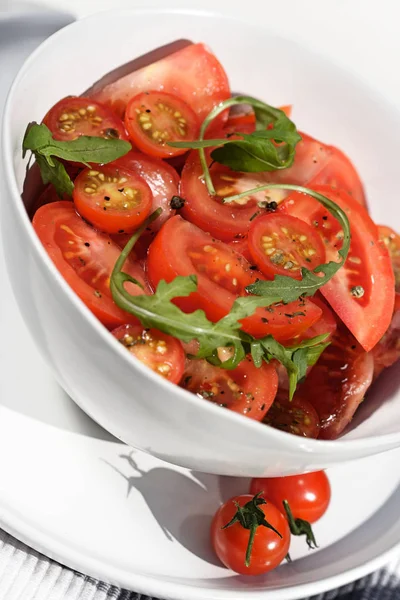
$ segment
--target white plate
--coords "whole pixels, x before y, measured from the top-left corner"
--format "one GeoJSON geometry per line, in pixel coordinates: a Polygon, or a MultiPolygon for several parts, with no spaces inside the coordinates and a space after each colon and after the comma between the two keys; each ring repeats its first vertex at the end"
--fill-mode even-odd
{"type": "MultiPolygon", "coordinates": [[[[208,528],[211,517],[219,503],[235,493],[247,491],[247,481],[194,473],[167,464],[140,453],[132,453],[89,419],[54,382],[38,355],[16,309],[0,256],[1,306],[1,334],[0,459],[0,525],[35,548],[76,569],[131,589],[165,598],[216,599],[241,597],[288,600],[319,592],[345,583],[382,565],[400,540],[400,476],[398,472],[399,450],[329,471],[334,493],[329,513],[314,527],[321,550],[308,553],[301,540],[295,540],[291,553],[296,560],[263,577],[247,579],[235,575],[218,566],[209,547],[208,528]]],[[[0,22],[0,63],[9,67],[0,71],[0,94],[4,91],[22,57],[63,21],[55,18],[53,22],[30,22],[29,36],[18,24],[0,22]]]]}

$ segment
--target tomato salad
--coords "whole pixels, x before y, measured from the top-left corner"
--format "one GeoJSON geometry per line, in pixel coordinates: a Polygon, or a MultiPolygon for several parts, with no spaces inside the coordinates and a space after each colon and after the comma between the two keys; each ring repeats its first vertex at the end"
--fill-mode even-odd
{"type": "MultiPolygon", "coordinates": [[[[164,378],[213,403],[283,431],[302,436],[336,439],[351,420],[374,378],[399,358],[400,300],[400,237],[388,227],[376,226],[369,214],[362,181],[348,157],[340,150],[299,131],[291,118],[291,106],[277,108],[250,96],[231,96],[228,78],[220,62],[207,47],[200,43],[189,45],[98,90],[91,96],[69,96],[51,107],[41,123],[29,123],[23,143],[23,152],[32,151],[45,186],[34,206],[33,227],[56,266],[78,296],[131,355],[164,378]]],[[[288,550],[284,544],[279,550],[279,557],[288,550]]]]}

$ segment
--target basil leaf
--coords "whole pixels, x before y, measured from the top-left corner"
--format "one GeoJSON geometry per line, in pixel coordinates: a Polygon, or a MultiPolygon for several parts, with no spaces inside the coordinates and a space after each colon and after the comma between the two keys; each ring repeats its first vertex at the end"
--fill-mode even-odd
{"type": "Polygon", "coordinates": [[[53,161],[53,166],[50,166],[44,157],[37,153],[36,158],[40,171],[42,180],[45,185],[49,183],[53,184],[59,197],[62,198],[66,195],[71,197],[74,186],[64,166],[60,161],[56,160],[53,161]]]}

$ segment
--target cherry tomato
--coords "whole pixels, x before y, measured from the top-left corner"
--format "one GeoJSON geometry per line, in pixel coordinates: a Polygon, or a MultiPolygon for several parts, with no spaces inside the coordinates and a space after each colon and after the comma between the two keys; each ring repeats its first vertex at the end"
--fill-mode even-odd
{"type": "Polygon", "coordinates": [[[275,368],[272,364],[265,363],[259,368],[255,367],[253,360],[249,357],[244,360],[233,370],[228,370],[211,365],[205,359],[193,359],[187,361],[181,386],[203,398],[241,414],[249,418],[260,421],[264,416],[273,402],[277,391],[278,379],[275,368]]]}
{"type": "Polygon", "coordinates": [[[42,121],[50,130],[54,138],[61,141],[70,141],[75,139],[82,135],[102,137],[110,139],[122,139],[127,140],[127,137],[123,122],[107,108],[89,98],[69,96],[61,100],[51,108],[42,121]]]}
{"type": "Polygon", "coordinates": [[[295,397],[292,401],[289,401],[288,390],[280,388],[274,401],[263,420],[264,423],[279,430],[303,437],[312,438],[318,438],[320,429],[320,421],[317,413],[313,406],[307,399],[295,397]]]}
{"type": "Polygon", "coordinates": [[[374,380],[381,373],[384,368],[392,366],[400,357],[400,294],[396,292],[395,301],[395,306],[392,319],[389,328],[377,345],[373,348],[372,353],[374,360],[374,380]]]}
{"type": "Polygon", "coordinates": [[[304,382],[298,386],[294,397],[295,401],[306,400],[312,404],[317,412],[320,420],[320,432],[319,437],[323,439],[336,439],[351,420],[364,397],[372,381],[374,365],[372,353],[364,351],[354,338],[342,325],[333,337],[329,346],[325,349],[318,361],[307,376],[304,382]]]}
{"type": "Polygon", "coordinates": [[[183,374],[185,362],[185,354],[182,345],[179,340],[155,329],[147,329],[140,325],[127,324],[119,327],[111,332],[129,351],[132,355],[151,369],[166,379],[174,383],[178,384],[183,374]]]}
{"type": "Polygon", "coordinates": [[[395,286],[396,292],[400,293],[400,237],[394,230],[389,227],[385,226],[378,226],[379,239],[383,242],[387,249],[389,253],[391,260],[394,273],[395,281],[395,286]]]}
{"type": "MultiPolygon", "coordinates": [[[[227,76],[222,66],[214,55],[203,43],[189,45],[149,65],[128,74],[98,90],[92,95],[96,100],[105,104],[113,109],[117,114],[123,118],[126,106],[130,99],[141,92],[153,90],[176,94],[193,109],[201,123],[211,110],[231,95],[227,76]]],[[[215,126],[227,120],[227,113],[221,115],[216,121],[215,126]]]]}
{"type": "Polygon", "coordinates": [[[174,148],[166,143],[171,142],[191,141],[198,138],[199,124],[196,115],[189,105],[176,95],[157,91],[142,92],[131,99],[127,106],[125,116],[125,123],[129,136],[135,145],[146,154],[161,158],[178,156],[187,152],[186,148],[174,148]]]}
{"type": "Polygon", "coordinates": [[[257,494],[261,492],[263,497],[278,507],[281,507],[284,500],[288,502],[294,518],[304,519],[310,523],[314,523],[324,515],[329,505],[331,497],[331,489],[328,477],[323,470],[311,473],[283,477],[269,478],[256,478],[251,481],[250,489],[249,493],[253,495],[257,494]]]}
{"type": "Polygon", "coordinates": [[[255,265],[253,265],[253,261],[252,257],[250,253],[248,242],[248,238],[249,237],[245,236],[234,240],[230,242],[225,242],[235,251],[242,255],[255,269],[255,265]]]}
{"type": "Polygon", "coordinates": [[[250,564],[246,567],[246,553],[249,542],[250,530],[244,527],[240,522],[236,522],[228,527],[224,528],[234,517],[237,512],[237,504],[242,507],[246,507],[255,499],[250,495],[242,495],[234,497],[221,506],[214,516],[211,527],[211,539],[213,547],[218,557],[225,566],[242,575],[259,575],[267,572],[277,567],[287,555],[290,543],[290,530],[286,519],[277,507],[270,503],[261,504],[257,506],[264,514],[265,519],[282,537],[272,530],[262,525],[258,526],[255,535],[250,557],[250,564]]]}
{"type": "MultiPolygon", "coordinates": [[[[314,189],[338,204],[346,213],[349,218],[352,236],[350,250],[346,263],[329,282],[322,287],[321,291],[327,301],[365,350],[371,350],[389,327],[394,303],[394,279],[389,254],[379,238],[377,228],[364,208],[343,190],[336,190],[328,186],[314,186],[314,189]]],[[[319,232],[325,244],[327,261],[338,261],[338,250],[342,244],[343,233],[339,223],[318,201],[304,194],[294,193],[287,198],[279,210],[297,217],[307,222],[319,232]]]]}
{"type": "MultiPolygon", "coordinates": [[[[188,313],[198,308],[203,309],[210,320],[217,321],[228,313],[237,297],[246,294],[245,287],[261,277],[260,273],[251,269],[249,263],[239,254],[234,252],[228,245],[214,239],[208,234],[178,216],[174,216],[165,223],[150,246],[148,254],[148,271],[150,280],[155,287],[162,278],[169,282],[179,275],[186,276],[196,274],[198,281],[198,289],[188,297],[176,299],[176,304],[188,313]]],[[[276,305],[263,309],[258,309],[255,314],[243,320],[243,329],[254,336],[263,336],[271,333],[277,340],[284,340],[296,336],[310,327],[321,316],[321,310],[306,298],[286,305],[276,305]]]]}
{"type": "MultiPolygon", "coordinates": [[[[322,313],[319,319],[307,330],[301,335],[301,339],[308,339],[325,334],[329,334],[325,341],[330,341],[337,328],[337,320],[335,315],[326,302],[319,291],[312,299],[313,303],[317,305],[321,309],[322,313]]],[[[293,340],[294,345],[298,340],[293,340]]]]}
{"type": "MultiPolygon", "coordinates": [[[[246,112],[235,106],[235,110],[230,113],[227,121],[225,127],[225,132],[230,133],[234,133],[238,132],[243,133],[250,133],[254,132],[255,128],[255,116],[253,111],[248,111],[246,112]]],[[[292,105],[278,107],[289,117],[291,116],[292,109],[292,105]]]]}
{"type": "Polygon", "coordinates": [[[291,167],[280,171],[255,173],[244,173],[235,171],[215,162],[211,167],[210,172],[217,194],[214,198],[209,195],[202,176],[203,172],[197,150],[189,154],[182,173],[181,194],[186,200],[185,205],[181,212],[184,217],[215,237],[224,241],[231,241],[247,233],[254,219],[266,213],[264,208],[260,208],[259,203],[281,202],[288,194],[288,191],[276,189],[255,193],[228,204],[223,204],[223,199],[229,196],[241,193],[270,182],[305,185],[307,181],[314,177],[329,158],[329,152],[325,146],[308,136],[302,133],[303,139],[296,147],[296,153],[294,163],[291,167]]]}
{"type": "Polygon", "coordinates": [[[325,250],[323,242],[318,233],[302,220],[292,216],[278,213],[271,213],[254,220],[250,227],[248,237],[249,250],[254,262],[263,274],[272,279],[276,275],[286,275],[301,280],[301,267],[305,267],[310,270],[325,262],[325,250]]]}
{"type": "Polygon", "coordinates": [[[150,212],[152,201],[152,194],[150,188],[144,179],[133,171],[110,164],[99,166],[95,169],[85,169],[79,174],[74,183],[73,198],[76,209],[80,215],[97,228],[108,233],[114,233],[132,232],[140,226],[150,212]]]}
{"type": "MultiPolygon", "coordinates": [[[[72,202],[59,201],[42,206],[36,213],[33,219],[33,226],[38,236],[58,270],[74,291],[103,324],[110,328],[116,327],[125,323],[138,323],[137,319],[119,308],[114,302],[111,295],[109,284],[110,275],[120,254],[120,249],[112,241],[108,235],[97,232],[77,215],[72,202]]],[[[149,293],[149,288],[142,268],[128,259],[124,266],[124,270],[143,285],[144,289],[129,282],[126,287],[130,294],[135,295],[149,293]]]]}

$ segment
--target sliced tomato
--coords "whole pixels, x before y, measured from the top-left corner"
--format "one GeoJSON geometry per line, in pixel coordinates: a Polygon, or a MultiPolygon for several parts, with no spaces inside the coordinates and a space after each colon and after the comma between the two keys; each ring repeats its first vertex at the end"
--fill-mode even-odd
{"type": "Polygon", "coordinates": [[[322,313],[320,317],[306,332],[302,334],[301,339],[309,339],[321,335],[328,334],[326,341],[329,341],[337,328],[337,319],[335,315],[320,293],[317,293],[312,299],[313,303],[317,305],[321,309],[322,313]]]}
{"type": "Polygon", "coordinates": [[[383,369],[392,366],[400,357],[400,294],[396,292],[394,311],[390,325],[387,331],[377,345],[373,348],[372,352],[374,360],[374,380],[381,373],[383,369]]]}
{"type": "Polygon", "coordinates": [[[326,147],[319,142],[302,133],[303,140],[297,145],[295,159],[292,167],[279,171],[255,173],[244,173],[235,171],[217,163],[212,164],[210,172],[218,196],[211,197],[207,191],[197,150],[190,152],[182,172],[181,195],[187,200],[181,212],[184,217],[215,237],[224,241],[232,241],[238,236],[246,235],[252,222],[256,217],[265,214],[265,209],[259,207],[258,203],[280,202],[288,195],[287,191],[277,189],[255,193],[228,204],[223,204],[223,199],[228,196],[238,194],[270,182],[304,185],[318,173],[329,158],[329,152],[326,147]]]}
{"type": "Polygon", "coordinates": [[[248,237],[244,236],[227,243],[234,251],[242,255],[248,262],[252,264],[251,269],[255,270],[257,267],[253,264],[253,260],[249,250],[248,237]]]}
{"type": "Polygon", "coordinates": [[[279,430],[303,437],[314,438],[319,438],[320,423],[318,415],[311,403],[304,398],[295,398],[291,401],[289,401],[287,390],[279,389],[276,397],[272,405],[265,416],[263,422],[268,425],[279,430]]]}
{"type": "Polygon", "coordinates": [[[362,205],[366,207],[366,199],[363,185],[358,173],[348,157],[340,150],[332,145],[328,147],[330,156],[328,161],[318,174],[312,179],[308,181],[307,186],[312,188],[316,185],[329,185],[333,188],[338,189],[343,189],[357,201],[362,205]]]}
{"type": "MultiPolygon", "coordinates": [[[[110,328],[127,323],[138,323],[137,319],[119,308],[114,302],[111,295],[109,284],[111,273],[120,254],[120,249],[112,241],[108,235],[97,232],[77,215],[72,202],[59,201],[41,207],[36,213],[33,219],[33,226],[39,238],[55,265],[69,285],[87,306],[103,324],[110,328]]],[[[144,289],[129,282],[126,287],[131,295],[138,295],[150,292],[143,269],[138,265],[129,260],[124,264],[124,270],[141,283],[144,289]]]]}
{"type": "Polygon", "coordinates": [[[299,385],[294,397],[294,401],[308,401],[313,405],[318,414],[320,421],[320,432],[319,437],[325,439],[334,439],[338,437],[351,420],[359,405],[362,401],[372,381],[374,365],[372,354],[365,351],[343,325],[338,330],[334,336],[330,345],[324,351],[316,364],[306,378],[304,383],[299,385]]]}
{"type": "Polygon", "coordinates": [[[395,286],[396,292],[400,293],[400,237],[394,230],[387,226],[378,225],[378,231],[379,237],[386,247],[389,253],[391,259],[395,280],[395,286]]]}
{"type": "Polygon", "coordinates": [[[251,358],[247,357],[233,370],[227,370],[212,365],[203,359],[188,360],[186,366],[181,386],[197,395],[249,418],[260,421],[265,415],[275,398],[278,382],[276,371],[273,365],[264,363],[260,368],[256,368],[251,358]]]}
{"type": "MultiPolygon", "coordinates": [[[[230,133],[234,133],[238,132],[251,134],[255,129],[255,116],[253,110],[244,110],[244,107],[236,106],[231,111],[225,126],[225,132],[230,133]]],[[[292,110],[292,105],[286,105],[279,107],[289,118],[291,116],[292,110]]]]}
{"type": "MultiPolygon", "coordinates": [[[[222,66],[213,53],[202,43],[190,45],[152,64],[131,73],[108,85],[93,95],[96,100],[105,104],[114,110],[119,116],[123,117],[127,104],[131,98],[141,92],[155,90],[175,94],[184,100],[195,111],[201,123],[214,107],[230,97],[230,89],[227,76],[222,66]]],[[[219,124],[227,119],[227,113],[215,121],[219,124]]]]}
{"type": "Polygon", "coordinates": [[[70,96],[61,100],[51,108],[42,121],[50,130],[54,138],[61,141],[70,141],[75,139],[82,135],[102,137],[112,139],[122,139],[127,140],[127,137],[124,125],[120,119],[107,108],[99,103],[89,98],[70,96]]]}
{"type": "Polygon", "coordinates": [[[106,165],[98,166],[94,169],[85,169],[79,174],[74,183],[73,198],[75,206],[79,214],[97,228],[108,233],[118,233],[131,232],[138,228],[149,214],[152,203],[152,192],[145,180],[135,172],[111,163],[106,165]]]}
{"type": "Polygon", "coordinates": [[[131,99],[127,106],[125,116],[125,124],[130,138],[141,151],[148,155],[163,158],[178,156],[187,152],[186,148],[176,148],[169,146],[167,142],[175,142],[192,141],[197,139],[200,127],[197,116],[190,106],[176,95],[159,91],[149,91],[138,94],[131,99]]]}
{"type": "MultiPolygon", "coordinates": [[[[347,193],[343,190],[337,190],[327,186],[314,186],[315,190],[326,196],[339,205],[346,213],[350,222],[352,236],[350,250],[346,263],[330,281],[321,288],[322,293],[335,312],[350,330],[365,350],[371,350],[380,339],[389,327],[394,303],[394,278],[389,256],[387,250],[379,239],[377,228],[364,208],[347,193]]],[[[327,261],[339,261],[338,250],[341,246],[343,233],[338,221],[317,201],[305,194],[293,193],[284,203],[279,210],[297,217],[312,225],[320,234],[325,244],[327,261]]]]}
{"type": "MultiPolygon", "coordinates": [[[[214,239],[209,235],[179,216],[175,216],[165,223],[150,246],[148,254],[148,271],[151,282],[156,286],[160,280],[172,281],[178,275],[185,276],[196,274],[198,281],[198,290],[186,298],[180,298],[175,301],[184,311],[189,312],[199,308],[204,310],[210,320],[217,321],[228,313],[237,297],[246,294],[245,287],[261,277],[260,273],[251,269],[251,265],[239,254],[233,251],[228,245],[214,239]]],[[[243,320],[243,329],[252,335],[259,336],[271,334],[279,340],[285,340],[301,333],[310,327],[321,315],[321,310],[309,300],[300,300],[286,305],[274,305],[265,309],[258,309],[254,315],[243,320]]]]}
{"type": "Polygon", "coordinates": [[[271,213],[254,220],[250,227],[248,237],[249,250],[254,262],[265,276],[272,279],[276,275],[286,275],[301,280],[301,267],[305,267],[311,270],[325,261],[325,250],[323,242],[318,233],[309,225],[300,219],[287,214],[271,213]]]}
{"type": "Polygon", "coordinates": [[[112,333],[129,351],[133,356],[155,372],[173,383],[179,384],[183,374],[185,363],[185,354],[182,345],[179,340],[173,337],[155,329],[147,329],[140,325],[125,324],[112,331],[112,333]]]}

